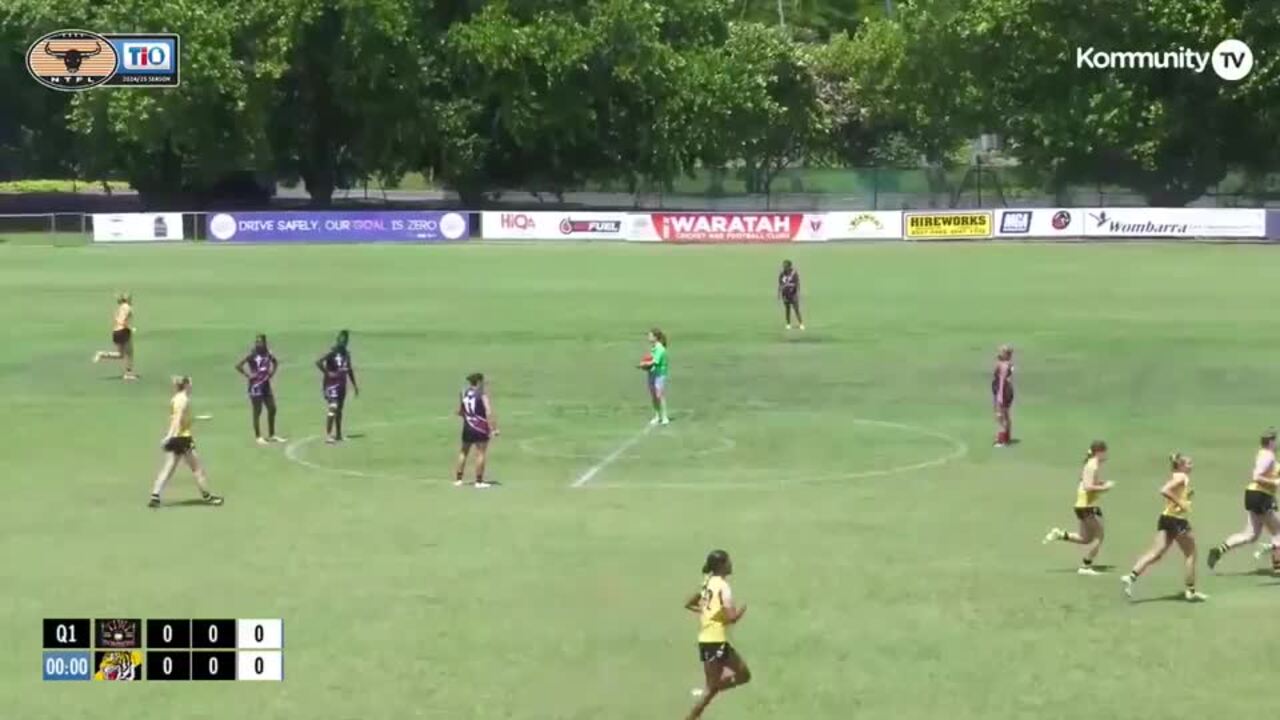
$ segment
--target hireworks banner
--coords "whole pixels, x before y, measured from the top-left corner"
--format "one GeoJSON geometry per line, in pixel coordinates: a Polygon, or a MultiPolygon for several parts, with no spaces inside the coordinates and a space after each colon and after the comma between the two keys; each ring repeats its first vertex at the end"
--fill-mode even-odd
{"type": "Polygon", "coordinates": [[[939,240],[984,239],[993,237],[993,219],[991,211],[969,211],[967,212],[905,212],[903,220],[903,234],[906,239],[915,240],[939,240]]]}
{"type": "Polygon", "coordinates": [[[259,212],[210,213],[207,222],[207,237],[210,242],[243,243],[315,243],[422,242],[460,240],[469,237],[469,225],[464,214],[449,212],[395,211],[360,212],[352,211],[294,211],[284,212],[267,211],[259,212]]]}

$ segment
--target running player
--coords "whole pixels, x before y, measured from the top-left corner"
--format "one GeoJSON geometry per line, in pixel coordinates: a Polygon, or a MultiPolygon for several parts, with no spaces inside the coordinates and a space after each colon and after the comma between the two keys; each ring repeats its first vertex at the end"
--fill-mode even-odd
{"type": "Polygon", "coordinates": [[[251,403],[253,428],[258,444],[265,445],[271,442],[285,442],[285,438],[276,435],[276,421],[277,409],[271,383],[278,369],[278,361],[268,348],[267,337],[263,334],[258,334],[251,352],[236,365],[236,370],[248,380],[248,395],[251,403]],[[265,437],[261,431],[260,419],[264,408],[267,412],[268,433],[265,437]]]}
{"type": "Polygon", "coordinates": [[[191,398],[192,382],[190,377],[184,376],[172,379],[175,392],[170,401],[171,413],[168,430],[161,445],[166,454],[162,468],[153,486],[148,506],[155,509],[161,505],[161,494],[174,473],[179,461],[184,461],[192,471],[204,503],[217,506],[223,504],[223,498],[210,492],[204,467],[196,453],[192,429],[191,398]]]}
{"type": "Polygon", "coordinates": [[[338,334],[334,347],[315,363],[322,374],[323,395],[327,406],[326,423],[326,442],[331,444],[343,441],[342,425],[348,379],[357,398],[359,394],[358,385],[348,346],[349,340],[349,331],[343,330],[338,334]]]}
{"type": "Polygon", "coordinates": [[[485,376],[481,373],[473,373],[467,377],[468,386],[461,392],[458,414],[462,419],[461,447],[455,468],[455,485],[460,487],[465,484],[463,478],[468,457],[472,448],[476,450],[475,480],[473,486],[477,488],[491,488],[493,484],[483,480],[487,462],[487,450],[490,438],[499,434],[485,383],[485,376]]]}
{"type": "Polygon", "coordinates": [[[111,351],[98,351],[93,358],[95,365],[105,359],[122,359],[124,364],[124,372],[122,378],[127,381],[132,381],[138,379],[134,371],[134,354],[133,339],[134,329],[132,323],[133,310],[130,293],[118,293],[117,298],[117,307],[113,320],[112,343],[116,349],[111,351]]]}
{"type": "Polygon", "coordinates": [[[1111,489],[1115,484],[1101,479],[1101,466],[1106,460],[1107,444],[1100,440],[1092,443],[1080,476],[1074,510],[1079,522],[1079,533],[1070,533],[1058,528],[1052,529],[1044,538],[1045,545],[1056,540],[1088,546],[1077,574],[1093,576],[1099,573],[1092,567],[1104,539],[1104,531],[1101,508],[1098,503],[1101,495],[1111,489]]]}
{"type": "Polygon", "coordinates": [[[997,429],[994,447],[1005,447],[1012,443],[1011,426],[1011,409],[1014,399],[1013,372],[1013,348],[1007,344],[999,348],[993,372],[991,386],[997,429]]]}
{"type": "Polygon", "coordinates": [[[700,625],[698,637],[700,659],[703,664],[705,687],[694,691],[698,699],[688,716],[688,720],[697,720],[719,693],[747,684],[751,678],[750,670],[741,656],[728,640],[728,627],[737,623],[746,612],[746,605],[734,603],[727,578],[733,571],[731,559],[725,550],[713,550],[707,557],[702,570],[704,577],[701,590],[690,597],[685,604],[685,608],[700,615],[700,625]]]}
{"type": "Polygon", "coordinates": [[[667,338],[661,329],[653,328],[648,335],[651,346],[651,351],[638,367],[647,372],[647,382],[655,415],[649,425],[669,425],[669,419],[665,392],[669,370],[667,355],[667,338]]]}
{"type": "Polygon", "coordinates": [[[1256,455],[1252,478],[1245,491],[1244,501],[1247,517],[1244,529],[1226,539],[1223,543],[1209,551],[1207,562],[1210,569],[1214,568],[1225,554],[1236,548],[1256,541],[1264,528],[1270,534],[1273,572],[1280,573],[1280,537],[1280,518],[1277,514],[1276,492],[1280,477],[1280,467],[1277,463],[1276,453],[1277,433],[1273,428],[1260,437],[1261,446],[1256,455]]]}
{"type": "Polygon", "coordinates": [[[1193,467],[1192,458],[1175,453],[1170,456],[1172,473],[1170,478],[1162,487],[1160,493],[1166,503],[1157,523],[1157,534],[1151,549],[1137,561],[1131,573],[1122,578],[1124,593],[1132,599],[1133,586],[1143,572],[1160,560],[1172,544],[1176,543],[1185,557],[1185,590],[1183,596],[1185,600],[1195,602],[1206,600],[1207,596],[1196,590],[1196,549],[1195,538],[1188,519],[1194,494],[1191,484],[1190,474],[1193,467]]]}
{"type": "Polygon", "coordinates": [[[778,279],[778,296],[783,301],[787,331],[792,328],[791,318],[793,310],[800,330],[804,330],[805,326],[801,315],[799,298],[800,282],[800,276],[790,260],[784,260],[778,279]]]}

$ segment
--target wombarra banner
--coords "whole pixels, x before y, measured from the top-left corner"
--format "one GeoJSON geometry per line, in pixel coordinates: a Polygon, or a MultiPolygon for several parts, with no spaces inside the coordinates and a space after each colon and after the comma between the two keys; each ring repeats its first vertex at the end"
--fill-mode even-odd
{"type": "Polygon", "coordinates": [[[247,212],[210,214],[207,221],[207,237],[209,241],[221,243],[343,243],[395,242],[405,243],[464,240],[469,237],[469,225],[465,214],[453,212],[384,211],[380,212],[326,212],[293,211],[289,212],[247,212]]]}

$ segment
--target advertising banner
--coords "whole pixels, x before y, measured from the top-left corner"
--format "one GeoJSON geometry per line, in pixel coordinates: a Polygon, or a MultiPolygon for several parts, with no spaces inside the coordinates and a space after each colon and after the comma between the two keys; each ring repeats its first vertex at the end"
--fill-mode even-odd
{"type": "Polygon", "coordinates": [[[1266,236],[1266,211],[1257,209],[1147,208],[1092,208],[1085,211],[1085,233],[1086,237],[1111,238],[1261,238],[1266,236]]]}
{"type": "Polygon", "coordinates": [[[92,214],[93,237],[94,243],[179,241],[184,239],[182,213],[127,213],[125,214],[92,214]]]}
{"type": "Polygon", "coordinates": [[[821,241],[825,239],[825,214],[783,213],[731,213],[671,212],[631,215],[628,239],[635,241],[678,243],[780,243],[796,241],[821,241]]]}
{"type": "Polygon", "coordinates": [[[1268,210],[1266,214],[1266,238],[1271,241],[1275,242],[1280,241],[1280,210],[1268,210]]]}
{"type": "Polygon", "coordinates": [[[903,211],[862,211],[860,212],[832,212],[826,214],[824,238],[828,240],[836,241],[853,240],[881,240],[902,238],[903,211]]]}
{"type": "Polygon", "coordinates": [[[625,240],[627,214],[620,212],[518,212],[482,212],[481,217],[481,237],[488,240],[625,240]]]}
{"type": "Polygon", "coordinates": [[[1051,238],[1079,238],[1084,236],[1084,211],[1079,209],[1011,209],[997,210],[995,214],[995,236],[1005,238],[1023,237],[1040,239],[1051,238]]]}
{"type": "Polygon", "coordinates": [[[265,212],[210,213],[207,223],[207,237],[210,242],[227,243],[316,243],[421,242],[461,240],[469,237],[469,225],[464,214],[450,212],[396,211],[359,212],[355,211],[328,211],[322,212],[300,211],[265,212]]]}
{"type": "Polygon", "coordinates": [[[993,237],[993,216],[991,211],[948,211],[944,212],[904,212],[903,237],[912,240],[954,240],[985,239],[993,237]]]}

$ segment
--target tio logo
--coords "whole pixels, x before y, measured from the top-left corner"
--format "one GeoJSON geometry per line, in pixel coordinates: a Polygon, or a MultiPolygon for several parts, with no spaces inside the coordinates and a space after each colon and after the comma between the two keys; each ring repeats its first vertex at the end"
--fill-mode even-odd
{"type": "Polygon", "coordinates": [[[122,67],[126,70],[172,70],[172,54],[170,46],[166,43],[150,42],[125,42],[121,44],[122,56],[122,67]]]}
{"type": "Polygon", "coordinates": [[[534,229],[536,225],[534,219],[530,216],[526,214],[516,214],[504,213],[501,217],[501,227],[504,229],[510,229],[529,230],[534,229]]]}
{"type": "Polygon", "coordinates": [[[1218,44],[1212,52],[1211,61],[1214,72],[1223,80],[1230,82],[1238,81],[1244,78],[1251,72],[1254,62],[1254,56],[1249,46],[1240,40],[1232,39],[1227,39],[1218,44]]]}

